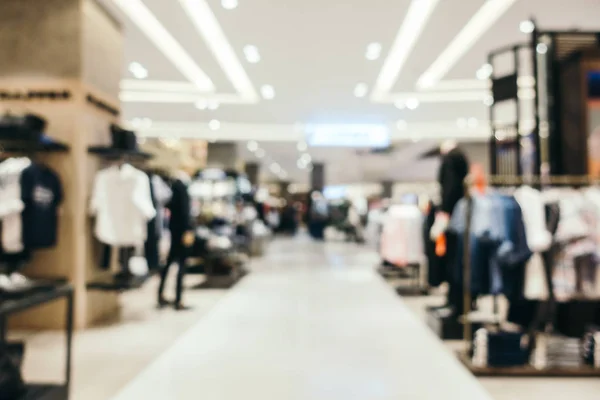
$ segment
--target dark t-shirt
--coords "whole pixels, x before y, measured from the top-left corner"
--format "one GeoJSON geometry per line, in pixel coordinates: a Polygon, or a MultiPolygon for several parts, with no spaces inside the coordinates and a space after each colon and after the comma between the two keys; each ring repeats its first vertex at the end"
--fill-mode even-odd
{"type": "Polygon", "coordinates": [[[23,243],[26,249],[31,250],[56,246],[58,226],[58,208],[63,198],[62,186],[58,175],[48,167],[43,165],[33,163],[23,171],[21,177],[21,197],[24,204],[22,215],[23,243]]]}

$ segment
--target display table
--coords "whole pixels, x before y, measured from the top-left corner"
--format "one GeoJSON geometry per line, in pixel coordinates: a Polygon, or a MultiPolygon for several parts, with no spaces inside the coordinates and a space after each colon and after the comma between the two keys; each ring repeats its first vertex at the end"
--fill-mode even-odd
{"type": "Polygon", "coordinates": [[[18,298],[13,297],[9,300],[3,300],[0,297],[0,345],[6,343],[7,319],[13,314],[28,310],[63,298],[66,299],[66,321],[65,325],[66,341],[66,351],[65,380],[63,384],[27,384],[27,392],[18,400],[67,400],[69,397],[69,392],[71,373],[71,358],[73,323],[73,306],[74,300],[73,289],[71,285],[67,283],[61,282],[45,287],[43,290],[37,289],[25,292],[18,298]]]}

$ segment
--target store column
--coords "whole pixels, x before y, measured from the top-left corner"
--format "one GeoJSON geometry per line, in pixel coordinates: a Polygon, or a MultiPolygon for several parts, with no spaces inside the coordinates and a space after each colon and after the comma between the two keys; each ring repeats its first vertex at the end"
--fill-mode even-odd
{"type": "Polygon", "coordinates": [[[311,172],[311,191],[317,190],[319,191],[323,191],[325,184],[325,165],[322,163],[314,163],[311,172]]]}
{"type": "MultiPolygon", "coordinates": [[[[63,200],[59,221],[57,247],[34,253],[33,260],[21,272],[26,276],[69,279],[75,289],[75,326],[81,328],[101,319],[105,319],[118,314],[118,300],[116,292],[94,292],[86,290],[86,284],[100,274],[96,241],[92,239],[92,221],[88,214],[88,204],[93,176],[100,166],[99,160],[88,155],[87,146],[110,144],[109,124],[120,122],[119,88],[123,61],[123,45],[121,27],[95,0],[1,0],[0,5],[0,47],[4,56],[0,58],[0,106],[0,112],[33,113],[47,119],[47,135],[70,145],[70,151],[63,153],[37,155],[38,162],[46,164],[58,173],[63,187],[63,200]]],[[[11,321],[15,326],[34,329],[63,328],[65,319],[63,302],[55,303],[21,315],[11,321]]]]}
{"type": "Polygon", "coordinates": [[[381,182],[382,190],[382,198],[387,198],[391,199],[393,196],[393,182],[391,181],[386,180],[381,182]]]}
{"type": "Polygon", "coordinates": [[[238,158],[238,148],[236,143],[228,142],[218,142],[214,143],[209,143],[207,150],[207,168],[218,168],[226,170],[233,170],[240,171],[244,169],[239,167],[241,167],[241,162],[238,158]]]}
{"type": "Polygon", "coordinates": [[[247,162],[244,167],[245,173],[253,187],[257,187],[259,183],[260,166],[261,165],[255,162],[247,162]]]}

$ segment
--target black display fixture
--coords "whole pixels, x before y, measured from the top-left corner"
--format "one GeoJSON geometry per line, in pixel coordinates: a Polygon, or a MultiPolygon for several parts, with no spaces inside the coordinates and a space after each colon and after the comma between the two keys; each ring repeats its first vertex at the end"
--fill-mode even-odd
{"type": "Polygon", "coordinates": [[[23,154],[65,152],[69,150],[69,145],[55,140],[44,134],[47,126],[47,122],[45,118],[34,114],[16,115],[9,113],[5,113],[0,119],[0,152],[8,155],[15,154],[23,154]]]}
{"type": "Polygon", "coordinates": [[[17,400],[68,400],[71,378],[71,359],[72,349],[74,294],[72,286],[67,283],[56,282],[50,289],[43,291],[35,291],[28,293],[24,293],[18,298],[4,299],[0,296],[0,346],[11,346],[6,340],[7,320],[12,315],[38,307],[62,299],[66,299],[66,307],[65,330],[66,337],[65,366],[65,379],[63,383],[57,384],[43,384],[26,382],[25,393],[17,400]]]}
{"type": "Polygon", "coordinates": [[[583,165],[587,159],[587,144],[582,143],[587,132],[579,128],[577,139],[573,139],[571,133],[567,134],[570,125],[577,127],[581,118],[567,109],[563,98],[567,98],[572,87],[579,83],[572,74],[568,74],[568,66],[583,55],[600,49],[600,32],[539,30],[535,27],[528,42],[503,47],[489,53],[488,62],[492,67],[491,84],[492,97],[488,102],[492,137],[490,141],[490,174],[506,177],[577,175],[588,174],[583,165]],[[497,71],[497,65],[512,56],[511,68],[500,75],[497,71]],[[512,107],[514,111],[512,120],[506,117],[506,111],[512,107]]]}
{"type": "Polygon", "coordinates": [[[154,156],[150,153],[144,152],[139,149],[137,138],[135,132],[125,129],[116,125],[111,125],[110,129],[111,135],[111,146],[92,146],[88,147],[88,152],[96,155],[108,160],[139,161],[149,160],[154,156]]]}

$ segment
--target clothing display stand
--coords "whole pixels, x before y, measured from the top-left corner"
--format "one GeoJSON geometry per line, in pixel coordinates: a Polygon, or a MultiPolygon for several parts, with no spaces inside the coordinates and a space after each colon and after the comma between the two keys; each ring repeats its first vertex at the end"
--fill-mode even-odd
{"type": "MultiPolygon", "coordinates": [[[[584,365],[577,367],[557,367],[537,368],[530,364],[521,366],[507,367],[475,366],[472,361],[473,329],[474,324],[470,317],[472,300],[471,289],[471,252],[469,236],[469,229],[472,217],[472,201],[470,191],[470,185],[466,181],[465,188],[465,195],[467,203],[464,238],[463,271],[464,314],[461,320],[463,327],[464,349],[459,354],[459,359],[475,376],[484,377],[600,377],[600,369],[584,365]]],[[[600,183],[598,179],[591,178],[587,176],[563,176],[557,177],[547,176],[543,177],[537,176],[522,177],[514,176],[490,176],[487,181],[493,186],[507,186],[528,185],[545,186],[549,185],[558,186],[579,186],[600,183]]],[[[554,300],[552,279],[546,279],[547,289],[549,294],[548,300],[540,304],[538,314],[542,313],[542,309],[554,311],[555,307],[550,307],[554,300]]],[[[489,325],[499,326],[500,322],[497,315],[497,306],[494,305],[494,316],[487,321],[478,321],[482,326],[489,325]]],[[[524,333],[528,338],[530,345],[536,340],[535,335],[540,333],[534,325],[524,333]]],[[[545,335],[552,332],[551,322],[554,315],[546,315],[545,335]]],[[[544,263],[549,262],[548,257],[544,257],[544,263]]]]}
{"type": "MultiPolygon", "coordinates": [[[[128,270],[128,263],[132,253],[125,248],[118,248],[117,252],[120,271],[114,275],[104,275],[94,279],[87,283],[86,287],[90,290],[104,291],[108,292],[112,291],[119,292],[138,289],[142,287],[148,280],[158,272],[158,270],[149,271],[147,275],[139,276],[130,274],[128,270]]],[[[148,160],[152,158],[152,154],[136,150],[129,150],[103,146],[91,146],[87,149],[89,153],[95,155],[108,162],[127,163],[137,164],[148,160]]]]}
{"type": "Polygon", "coordinates": [[[21,297],[9,300],[0,298],[0,346],[7,344],[6,338],[7,322],[8,317],[14,314],[18,313],[62,299],[66,300],[65,328],[66,340],[65,373],[65,381],[61,384],[26,384],[26,393],[17,400],[68,400],[71,378],[71,363],[73,324],[74,302],[74,291],[72,285],[65,283],[55,283],[52,287],[40,292],[24,293],[21,297]]]}
{"type": "MultiPolygon", "coordinates": [[[[88,155],[88,147],[110,142],[110,125],[119,123],[121,118],[119,96],[123,62],[123,34],[121,25],[100,2],[89,0],[61,0],[58,14],[56,2],[40,2],[36,0],[11,0],[3,3],[6,12],[0,14],[0,24],[6,29],[0,37],[0,47],[13,50],[13,56],[0,60],[0,113],[33,113],[47,119],[47,136],[69,145],[69,151],[58,151],[45,144],[35,151],[39,161],[51,167],[59,177],[65,194],[58,223],[57,247],[37,252],[22,270],[24,276],[49,279],[67,279],[72,286],[77,300],[73,313],[75,328],[82,329],[118,315],[120,305],[117,293],[87,290],[87,283],[95,280],[100,276],[88,210],[92,180],[99,166],[99,160],[88,155]],[[23,32],[36,32],[34,40],[23,40],[23,32]]],[[[64,320],[62,305],[49,303],[14,316],[10,322],[10,328],[43,330],[63,328],[64,320]]]]}
{"type": "Polygon", "coordinates": [[[408,280],[409,285],[403,284],[396,287],[396,293],[404,297],[425,296],[429,294],[429,289],[426,283],[427,279],[425,275],[426,273],[426,269],[422,262],[417,264],[411,264],[404,268],[410,271],[408,278],[403,280],[404,281],[408,280]]]}

